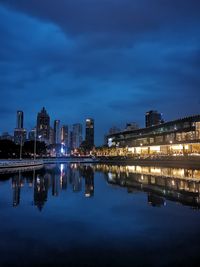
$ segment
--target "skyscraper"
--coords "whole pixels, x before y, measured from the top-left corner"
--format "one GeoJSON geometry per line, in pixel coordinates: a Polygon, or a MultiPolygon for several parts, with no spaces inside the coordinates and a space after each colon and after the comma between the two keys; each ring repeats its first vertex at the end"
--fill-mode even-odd
{"type": "Polygon", "coordinates": [[[50,128],[49,139],[49,144],[54,144],[54,130],[51,126],[50,128]]]}
{"type": "Polygon", "coordinates": [[[86,120],[86,126],[85,141],[89,149],[92,149],[94,146],[94,120],[90,118],[89,118],[87,119],[86,120]]]}
{"type": "Polygon", "coordinates": [[[24,144],[24,143],[26,140],[26,134],[27,134],[25,129],[23,127],[23,121],[24,117],[23,115],[23,111],[17,111],[17,117],[16,124],[17,128],[14,129],[14,141],[16,144],[20,144],[20,145],[24,144]]]}
{"type": "Polygon", "coordinates": [[[72,140],[73,144],[73,149],[75,149],[79,148],[82,142],[82,125],[79,123],[75,123],[77,124],[73,124],[73,128],[72,133],[73,131],[73,138],[72,136],[73,142],[72,140]]]}
{"type": "Polygon", "coordinates": [[[30,141],[34,141],[35,140],[36,128],[34,128],[29,132],[28,137],[29,142],[30,141]]]}
{"type": "Polygon", "coordinates": [[[155,110],[151,110],[147,112],[146,111],[145,120],[146,127],[150,127],[155,125],[159,125],[159,124],[163,123],[162,114],[158,112],[155,110]]]}
{"type": "Polygon", "coordinates": [[[54,144],[60,144],[61,142],[60,127],[60,120],[55,120],[54,123],[54,144]]]}
{"type": "Polygon", "coordinates": [[[68,144],[69,140],[68,142],[69,137],[68,130],[68,126],[67,125],[63,125],[61,128],[61,143],[62,143],[66,146],[68,146],[68,144]]]}
{"type": "Polygon", "coordinates": [[[18,129],[22,129],[23,127],[23,111],[17,111],[17,119],[16,128],[18,129]]]}
{"type": "Polygon", "coordinates": [[[38,113],[37,118],[37,135],[38,139],[40,135],[41,140],[46,141],[44,142],[49,142],[50,126],[50,118],[45,108],[43,107],[41,111],[41,112],[38,113]]]}

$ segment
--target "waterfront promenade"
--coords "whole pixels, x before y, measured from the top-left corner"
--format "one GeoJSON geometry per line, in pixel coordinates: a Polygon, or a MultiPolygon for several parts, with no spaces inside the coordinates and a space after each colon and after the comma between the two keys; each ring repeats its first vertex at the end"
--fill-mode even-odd
{"type": "Polygon", "coordinates": [[[2,159],[4,160],[0,160],[0,168],[8,168],[8,167],[10,168],[15,167],[30,166],[43,165],[43,160],[39,159],[35,160],[30,159],[32,160],[26,159],[21,160],[9,159],[2,159]]]}
{"type": "Polygon", "coordinates": [[[22,170],[26,169],[42,167],[45,164],[67,163],[95,163],[97,160],[90,157],[65,157],[61,158],[53,158],[35,159],[37,160],[29,159],[24,159],[20,160],[12,159],[1,159],[0,162],[0,172],[5,171],[22,170]]]}

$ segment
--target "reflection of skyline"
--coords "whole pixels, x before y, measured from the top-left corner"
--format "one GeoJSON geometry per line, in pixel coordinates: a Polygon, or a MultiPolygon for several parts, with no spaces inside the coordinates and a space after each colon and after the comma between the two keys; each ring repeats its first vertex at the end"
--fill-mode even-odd
{"type": "Polygon", "coordinates": [[[177,168],[156,167],[136,166],[125,166],[107,165],[101,164],[103,165],[95,165],[93,169],[104,172],[106,174],[106,178],[109,184],[117,185],[122,187],[126,187],[128,192],[142,191],[147,193],[147,200],[150,205],[155,206],[161,206],[166,204],[165,199],[176,201],[185,205],[189,205],[195,207],[200,207],[200,170],[177,168]]]}
{"type": "Polygon", "coordinates": [[[70,187],[72,192],[82,192],[84,189],[84,196],[88,198],[94,196],[94,179],[96,171],[104,173],[106,179],[109,184],[126,188],[128,193],[145,192],[147,196],[147,201],[150,206],[161,206],[166,205],[166,200],[176,201],[177,202],[194,207],[200,207],[200,170],[177,168],[156,167],[136,166],[123,166],[99,164],[93,165],[85,164],[74,164],[68,165],[63,164],[59,165],[51,166],[41,172],[37,171],[25,173],[20,172],[12,175],[12,191],[13,199],[12,203],[14,208],[20,204],[20,196],[23,192],[22,187],[26,187],[26,185],[33,190],[33,198],[34,204],[41,211],[47,201],[48,195],[48,191],[50,190],[53,196],[59,196],[61,191],[65,192],[68,186],[70,187]],[[85,186],[82,188],[83,182],[85,186]]]}
{"type": "Polygon", "coordinates": [[[20,203],[20,198],[21,182],[21,172],[18,172],[20,173],[14,175],[12,178],[12,182],[13,198],[13,207],[15,207],[19,205],[20,203]]]}
{"type": "Polygon", "coordinates": [[[90,197],[94,196],[94,172],[93,168],[89,165],[80,165],[79,168],[81,176],[85,179],[85,197],[90,197]]]}
{"type": "Polygon", "coordinates": [[[59,165],[47,166],[47,168],[41,172],[39,171],[33,170],[33,172],[21,173],[13,174],[12,180],[13,202],[13,207],[19,206],[20,202],[21,188],[27,184],[29,188],[33,188],[33,202],[36,207],[41,211],[47,201],[48,194],[48,190],[52,190],[51,191],[52,196],[59,196],[59,193],[61,190],[66,191],[68,184],[71,186],[72,192],[82,192],[82,179],[86,180],[85,181],[85,191],[84,193],[85,197],[89,197],[93,196],[94,192],[94,172],[92,168],[88,166],[80,166],[76,164],[69,165],[65,164],[61,164],[59,165]]]}
{"type": "Polygon", "coordinates": [[[40,211],[41,211],[44,205],[47,200],[48,192],[48,181],[45,177],[38,174],[35,179],[34,184],[34,205],[37,206],[40,211]]]}

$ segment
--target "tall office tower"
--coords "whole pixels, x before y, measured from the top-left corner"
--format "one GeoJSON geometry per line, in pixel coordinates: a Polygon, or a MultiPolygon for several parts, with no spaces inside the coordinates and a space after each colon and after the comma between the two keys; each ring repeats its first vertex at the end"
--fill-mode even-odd
{"type": "Polygon", "coordinates": [[[130,122],[132,123],[127,123],[126,126],[125,130],[128,131],[136,130],[139,129],[139,125],[135,122],[130,122]]]}
{"type": "Polygon", "coordinates": [[[16,126],[18,127],[14,129],[14,142],[17,144],[24,144],[24,143],[26,140],[26,131],[23,127],[23,111],[17,111],[17,121],[16,126]]]}
{"type": "Polygon", "coordinates": [[[151,110],[147,112],[146,111],[145,120],[146,127],[150,127],[153,126],[158,125],[164,122],[162,118],[162,114],[157,112],[156,110],[151,110]]]}
{"type": "Polygon", "coordinates": [[[14,133],[14,140],[15,144],[22,145],[23,145],[26,140],[27,133],[25,128],[21,129],[15,128],[14,133]]]}
{"type": "Polygon", "coordinates": [[[30,141],[34,141],[36,137],[35,134],[36,136],[36,127],[34,128],[29,132],[28,137],[29,142],[30,141]]]}
{"type": "Polygon", "coordinates": [[[94,120],[90,118],[89,118],[87,119],[86,120],[86,126],[85,141],[89,149],[92,149],[94,146],[94,120]]]}
{"type": "Polygon", "coordinates": [[[72,133],[73,131],[73,138],[72,136],[73,142],[72,140],[73,146],[72,144],[73,149],[75,149],[79,148],[82,142],[82,125],[79,123],[75,123],[77,124],[73,124],[73,128],[72,133]]]}
{"type": "Polygon", "coordinates": [[[37,118],[37,137],[46,142],[49,142],[50,126],[50,118],[45,108],[43,107],[41,111],[41,112],[38,113],[37,118]]]}
{"type": "Polygon", "coordinates": [[[54,130],[51,126],[50,128],[49,139],[49,144],[54,144],[54,130]]]}
{"type": "Polygon", "coordinates": [[[54,123],[54,144],[60,144],[61,143],[61,139],[60,136],[61,138],[60,133],[60,120],[55,120],[54,123]]]}
{"type": "Polygon", "coordinates": [[[23,111],[17,111],[17,119],[16,128],[18,129],[22,129],[23,127],[23,121],[24,117],[23,119],[24,115],[23,117],[23,111]]]}
{"type": "Polygon", "coordinates": [[[68,126],[67,125],[63,125],[61,128],[61,143],[62,143],[66,146],[68,146],[68,141],[69,137],[68,130],[68,126]]]}
{"type": "Polygon", "coordinates": [[[71,128],[69,131],[69,135],[68,148],[68,149],[71,154],[71,150],[73,149],[73,132],[71,128]]]}

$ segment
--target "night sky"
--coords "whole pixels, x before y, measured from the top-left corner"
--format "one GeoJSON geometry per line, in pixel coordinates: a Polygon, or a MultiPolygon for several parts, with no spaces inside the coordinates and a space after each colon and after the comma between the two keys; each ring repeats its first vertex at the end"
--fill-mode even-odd
{"type": "Polygon", "coordinates": [[[0,116],[1,120],[0,132],[9,131],[11,134],[16,124],[16,110],[23,110],[25,118],[25,127],[29,130],[35,126],[37,113],[44,105],[51,118],[51,125],[54,119],[60,119],[62,124],[83,123],[87,117],[95,118],[96,144],[102,144],[103,136],[111,126],[125,126],[126,122],[135,121],[144,127],[144,113],[152,108],[162,112],[165,120],[169,120],[200,113],[200,0],[194,0],[29,0],[0,0],[0,116]]]}

